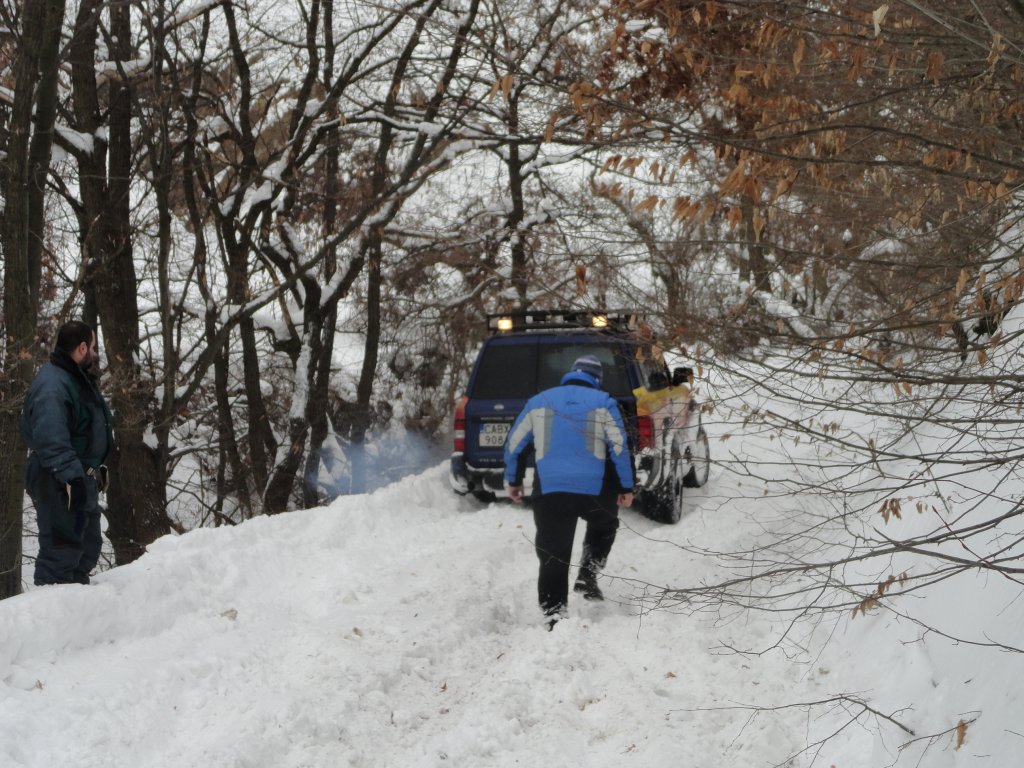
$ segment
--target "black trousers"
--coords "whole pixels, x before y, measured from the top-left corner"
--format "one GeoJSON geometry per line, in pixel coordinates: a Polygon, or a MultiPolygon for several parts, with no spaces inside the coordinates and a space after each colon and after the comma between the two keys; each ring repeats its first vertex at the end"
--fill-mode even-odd
{"type": "Polygon", "coordinates": [[[534,517],[537,530],[535,542],[536,553],[540,562],[538,585],[539,604],[546,615],[562,611],[567,604],[570,562],[577,521],[581,518],[587,522],[581,568],[603,568],[615,539],[619,523],[616,494],[604,494],[597,496],[568,493],[548,493],[533,498],[534,517]]]}
{"type": "Polygon", "coordinates": [[[87,501],[85,512],[71,515],[67,490],[34,456],[30,456],[26,468],[26,487],[36,510],[39,533],[39,551],[35,562],[34,581],[36,585],[67,583],[89,583],[89,574],[98,562],[102,544],[101,524],[96,481],[90,477],[85,478],[87,501]]]}

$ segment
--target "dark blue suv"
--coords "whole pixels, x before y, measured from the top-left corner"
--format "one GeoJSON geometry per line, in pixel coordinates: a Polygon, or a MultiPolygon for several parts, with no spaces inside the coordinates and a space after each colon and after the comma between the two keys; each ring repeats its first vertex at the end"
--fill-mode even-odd
{"type": "Polygon", "coordinates": [[[635,313],[564,310],[523,312],[488,316],[489,337],[484,341],[455,412],[450,477],[454,491],[488,501],[503,495],[503,449],[507,433],[529,397],[556,384],[581,354],[595,355],[604,365],[603,387],[618,400],[630,439],[638,497],[649,516],[676,523],[681,515],[683,488],[704,485],[710,468],[708,439],[701,423],[701,410],[692,392],[692,369],[681,367],[670,373],[654,341],[635,313]]]}

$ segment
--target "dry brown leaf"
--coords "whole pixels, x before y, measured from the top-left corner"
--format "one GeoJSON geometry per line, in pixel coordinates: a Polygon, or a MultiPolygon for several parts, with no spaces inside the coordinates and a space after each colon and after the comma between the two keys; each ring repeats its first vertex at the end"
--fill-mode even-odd
{"type": "Polygon", "coordinates": [[[612,156],[606,160],[601,169],[601,174],[611,169],[617,169],[618,165],[622,161],[622,156],[618,154],[612,156]]]}
{"type": "Polygon", "coordinates": [[[994,66],[999,59],[1006,47],[1006,43],[1003,43],[1001,34],[999,32],[995,32],[993,36],[993,40],[987,62],[990,66],[994,66]]]}
{"type": "Polygon", "coordinates": [[[957,282],[955,292],[956,296],[960,296],[963,292],[969,279],[969,275],[966,268],[962,268],[957,282]]]}
{"type": "Polygon", "coordinates": [[[558,112],[552,112],[549,118],[544,135],[544,142],[551,142],[553,137],[558,116],[558,112]]]}
{"type": "Polygon", "coordinates": [[[755,241],[760,242],[764,228],[766,223],[759,210],[755,209],[752,222],[755,235],[755,241]]]}
{"type": "Polygon", "coordinates": [[[885,594],[892,586],[896,581],[896,576],[891,573],[885,581],[878,583],[877,587],[877,591],[880,596],[884,596],[885,594]]]}
{"type": "Polygon", "coordinates": [[[622,171],[631,173],[643,163],[644,159],[641,157],[631,157],[621,162],[620,167],[622,171]]]}
{"type": "Polygon", "coordinates": [[[883,4],[872,13],[872,21],[874,28],[874,36],[877,37],[881,34],[881,25],[889,9],[888,4],[883,4]]]}
{"type": "Polygon", "coordinates": [[[956,726],[956,739],[955,750],[959,750],[964,743],[969,724],[961,719],[956,726]]]}
{"type": "Polygon", "coordinates": [[[935,51],[928,54],[927,74],[934,84],[938,84],[944,60],[944,54],[939,51],[935,51]]]}
{"type": "Polygon", "coordinates": [[[635,211],[638,212],[651,211],[658,205],[660,198],[654,194],[646,198],[636,206],[635,211]]]}
{"type": "Polygon", "coordinates": [[[793,54],[793,64],[795,72],[799,73],[801,65],[803,61],[805,52],[805,39],[801,35],[793,54]]]}

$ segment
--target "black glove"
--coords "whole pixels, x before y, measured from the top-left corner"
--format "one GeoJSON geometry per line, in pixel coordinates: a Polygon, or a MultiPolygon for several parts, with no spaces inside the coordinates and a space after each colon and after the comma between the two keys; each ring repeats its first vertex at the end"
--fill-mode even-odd
{"type": "Polygon", "coordinates": [[[56,544],[66,546],[80,546],[82,537],[87,523],[87,493],[85,479],[80,477],[72,480],[65,486],[68,497],[68,511],[66,516],[62,514],[54,514],[52,521],[52,534],[56,544]]]}
{"type": "Polygon", "coordinates": [[[84,479],[79,477],[70,481],[68,485],[68,508],[73,520],[77,520],[80,515],[84,517],[87,507],[87,494],[86,485],[84,479]]]}

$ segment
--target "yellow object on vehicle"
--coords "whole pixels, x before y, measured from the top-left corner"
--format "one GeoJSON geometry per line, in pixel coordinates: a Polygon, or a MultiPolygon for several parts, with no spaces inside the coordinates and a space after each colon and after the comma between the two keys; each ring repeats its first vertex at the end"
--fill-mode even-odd
{"type": "Polygon", "coordinates": [[[675,399],[684,403],[690,399],[690,388],[686,385],[678,385],[656,390],[652,392],[643,387],[639,387],[633,390],[633,394],[636,399],[637,416],[653,416],[661,411],[675,399]]]}

